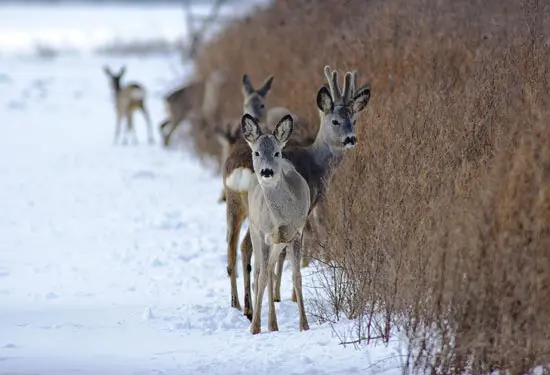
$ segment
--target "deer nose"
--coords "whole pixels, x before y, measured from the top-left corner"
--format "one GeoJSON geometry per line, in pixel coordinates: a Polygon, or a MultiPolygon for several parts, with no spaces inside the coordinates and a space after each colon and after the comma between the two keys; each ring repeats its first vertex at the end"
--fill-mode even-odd
{"type": "Polygon", "coordinates": [[[260,172],[260,176],[264,178],[272,178],[274,174],[273,170],[271,169],[262,169],[260,172]]]}
{"type": "Polygon", "coordinates": [[[355,135],[351,136],[349,136],[344,139],[344,146],[348,147],[352,147],[356,145],[357,141],[357,139],[355,135]]]}

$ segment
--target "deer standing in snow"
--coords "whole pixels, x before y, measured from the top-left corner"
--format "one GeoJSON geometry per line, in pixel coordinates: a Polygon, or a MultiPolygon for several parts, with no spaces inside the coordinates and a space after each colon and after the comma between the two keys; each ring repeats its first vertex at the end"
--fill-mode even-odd
{"type": "MultiPolygon", "coordinates": [[[[227,247],[227,270],[231,286],[231,306],[241,310],[237,289],[236,268],[238,241],[241,227],[248,214],[248,189],[250,182],[254,177],[254,171],[251,152],[249,147],[242,137],[233,143],[223,166],[223,179],[224,189],[221,200],[226,199],[227,247]]],[[[286,115],[291,115],[295,123],[299,119],[283,107],[274,107],[266,110],[266,97],[271,87],[273,77],[269,77],[265,80],[260,89],[255,90],[248,76],[244,75],[242,80],[244,101],[243,106],[243,112],[253,117],[264,133],[273,128],[274,122],[286,115]]],[[[250,275],[251,271],[250,260],[252,253],[252,244],[248,231],[241,244],[241,250],[243,255],[244,287],[245,293],[243,314],[252,320],[252,307],[250,275]]]]}
{"type": "MultiPolygon", "coordinates": [[[[329,87],[323,86],[319,91],[317,97],[317,105],[321,119],[319,129],[315,140],[312,145],[307,147],[289,146],[283,152],[284,157],[290,160],[307,180],[311,193],[311,210],[304,234],[304,252],[301,265],[306,266],[309,260],[309,247],[313,241],[314,232],[321,233],[325,231],[322,222],[324,207],[324,193],[328,176],[332,168],[337,168],[343,158],[345,151],[355,147],[357,143],[357,138],[355,130],[356,115],[364,109],[370,100],[370,88],[368,84],[358,88],[356,72],[346,72],[342,91],[338,84],[338,75],[336,71],[330,72],[330,67],[325,65],[324,72],[329,87]]],[[[278,262],[274,295],[276,301],[280,301],[280,290],[282,270],[286,252],[282,251],[278,262]]],[[[293,288],[292,300],[296,300],[296,288],[293,288]]]]}
{"type": "Polygon", "coordinates": [[[269,308],[268,325],[270,331],[278,331],[274,300],[274,268],[281,252],[286,248],[290,249],[292,266],[293,282],[296,292],[299,314],[299,328],[304,331],[309,329],[303,301],[300,265],[300,255],[303,231],[310,208],[310,191],[306,181],[290,162],[282,157],[282,150],[292,134],[293,128],[293,117],[287,114],[275,127],[273,134],[263,134],[257,122],[252,116],[245,114],[242,119],[242,134],[251,150],[255,176],[250,183],[248,197],[248,207],[249,229],[253,247],[255,275],[255,296],[251,330],[254,335],[261,332],[261,309],[265,288],[268,287],[268,304],[269,308]]]}
{"type": "Polygon", "coordinates": [[[132,133],[134,144],[137,144],[137,137],[133,122],[133,115],[135,111],[140,111],[145,119],[147,127],[149,144],[153,144],[154,141],[150,117],[145,105],[146,92],[143,86],[135,82],[122,85],[121,80],[127,69],[123,66],[120,70],[118,74],[113,73],[108,66],[104,66],[104,71],[109,78],[112,89],[113,90],[116,114],[116,125],[114,139],[114,143],[116,144],[120,135],[121,120],[126,119],[126,130],[123,138],[122,143],[126,145],[128,133],[132,133]]]}

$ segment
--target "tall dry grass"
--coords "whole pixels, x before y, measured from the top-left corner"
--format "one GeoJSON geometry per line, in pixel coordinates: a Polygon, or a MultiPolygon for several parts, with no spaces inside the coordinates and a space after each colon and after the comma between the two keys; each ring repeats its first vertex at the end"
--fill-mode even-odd
{"type": "MultiPolygon", "coordinates": [[[[405,362],[408,370],[438,374],[469,373],[478,374],[505,368],[512,374],[528,373],[537,365],[550,364],[550,54],[548,34],[550,10],[544,1],[482,0],[387,0],[307,1],[277,0],[272,6],[233,24],[208,45],[197,61],[203,75],[221,67],[230,72],[231,81],[223,88],[222,118],[238,117],[241,107],[240,78],[246,71],[255,81],[274,73],[275,79],[270,97],[271,104],[288,106],[313,125],[306,130],[314,135],[318,121],[314,98],[323,81],[322,68],[326,63],[339,70],[358,69],[361,81],[370,80],[373,96],[365,115],[358,120],[359,145],[332,176],[328,192],[327,236],[319,245],[326,272],[319,281],[330,297],[321,313],[326,317],[335,312],[359,319],[361,337],[389,337],[394,328],[405,332],[411,345],[405,362]]],[[[197,151],[206,154],[212,152],[207,145],[197,151]]]]}

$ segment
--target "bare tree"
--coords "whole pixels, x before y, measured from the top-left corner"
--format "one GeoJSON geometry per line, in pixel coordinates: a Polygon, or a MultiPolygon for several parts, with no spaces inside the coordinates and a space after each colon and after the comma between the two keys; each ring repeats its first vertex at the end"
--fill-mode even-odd
{"type": "Polygon", "coordinates": [[[207,33],[211,30],[213,26],[220,22],[220,14],[221,8],[229,1],[225,0],[214,0],[207,15],[200,15],[193,12],[192,0],[185,0],[183,1],[186,20],[186,25],[188,32],[188,44],[183,48],[182,55],[183,62],[194,58],[197,54],[204,40],[207,33]]]}

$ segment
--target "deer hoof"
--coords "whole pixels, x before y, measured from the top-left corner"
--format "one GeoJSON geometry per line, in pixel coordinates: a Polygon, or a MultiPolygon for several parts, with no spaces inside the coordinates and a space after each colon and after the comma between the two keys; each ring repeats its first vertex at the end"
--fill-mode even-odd
{"type": "Polygon", "coordinates": [[[250,330],[253,335],[255,335],[261,333],[261,327],[257,326],[257,327],[253,325],[250,330]]]}
{"type": "Polygon", "coordinates": [[[241,307],[239,302],[237,298],[232,298],[231,306],[232,308],[236,308],[237,310],[241,311],[241,307]]]}

